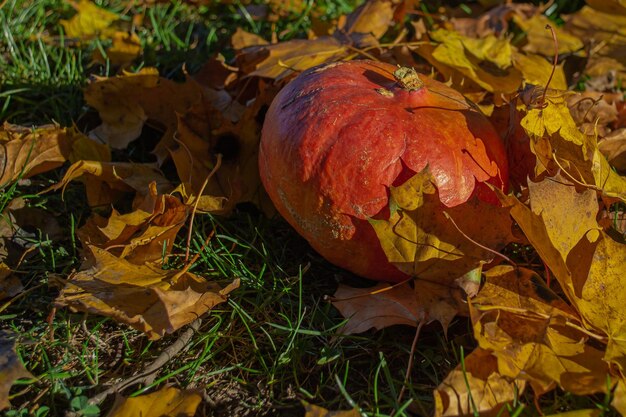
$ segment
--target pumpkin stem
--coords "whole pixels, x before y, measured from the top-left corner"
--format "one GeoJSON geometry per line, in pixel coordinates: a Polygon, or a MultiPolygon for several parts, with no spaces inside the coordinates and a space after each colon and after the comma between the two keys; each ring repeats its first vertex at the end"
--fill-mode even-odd
{"type": "Polygon", "coordinates": [[[410,67],[399,67],[393,74],[398,83],[405,89],[409,91],[414,91],[419,90],[424,87],[424,83],[419,77],[419,75],[415,69],[410,67]]]}

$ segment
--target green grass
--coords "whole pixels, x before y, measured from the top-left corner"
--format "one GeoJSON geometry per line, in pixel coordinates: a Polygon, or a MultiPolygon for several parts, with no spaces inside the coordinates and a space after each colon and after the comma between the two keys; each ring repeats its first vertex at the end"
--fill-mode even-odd
{"type": "MultiPolygon", "coordinates": [[[[243,283],[226,302],[206,315],[187,348],[160,368],[151,385],[128,387],[124,395],[139,395],[169,383],[179,387],[200,388],[207,394],[198,415],[219,416],[302,415],[302,399],[335,410],[359,406],[367,416],[431,415],[433,406],[432,391],[474,345],[468,320],[457,318],[445,336],[437,324],[422,330],[403,401],[398,401],[411,351],[414,328],[399,326],[355,336],[342,336],[339,331],[344,320],[324,297],[335,291],[338,280],[359,284],[364,282],[322,260],[291,228],[279,219],[268,219],[250,207],[239,207],[231,217],[197,216],[190,251],[201,255],[191,271],[225,284],[237,276],[243,283]],[[216,236],[203,248],[205,237],[214,231],[216,236]]],[[[65,237],[52,239],[40,230],[29,230],[24,248],[13,248],[19,253],[29,250],[23,260],[11,259],[25,288],[24,294],[0,305],[0,328],[11,330],[17,337],[17,352],[34,378],[20,381],[11,389],[12,409],[3,413],[7,416],[58,416],[70,411],[82,416],[105,415],[112,402],[112,397],[97,407],[87,405],[86,400],[103,390],[105,386],[125,379],[154,360],[182,331],[153,343],[138,332],[107,318],[52,308],[63,278],[81,264],[80,248],[74,233],[90,214],[80,183],[69,185],[62,200],[59,194],[38,194],[61,177],[62,169],[5,187],[0,193],[0,205],[3,209],[17,197],[25,198],[27,206],[40,208],[57,219],[65,237]]],[[[67,3],[60,0],[6,0],[0,10],[0,120],[18,124],[37,125],[54,121],[64,125],[93,126],[94,113],[85,107],[81,90],[91,75],[114,75],[115,68],[91,63],[92,52],[107,45],[98,40],[79,45],[63,37],[59,21],[73,14],[67,3]]],[[[270,39],[273,30],[280,41],[305,35],[312,19],[330,20],[352,9],[356,1],[327,1],[301,15],[288,15],[276,23],[253,19],[239,2],[224,4],[217,1],[197,8],[178,2],[156,4],[135,13],[145,13],[144,24],[136,29],[145,52],[130,70],[155,65],[164,76],[181,80],[184,67],[193,74],[209,56],[218,52],[231,59],[234,51],[228,49],[229,36],[238,26],[270,39]]],[[[597,408],[610,415],[607,399],[578,397],[556,392],[540,399],[544,413],[583,408],[597,408]]],[[[510,410],[512,415],[537,415],[528,395],[510,410]]],[[[98,3],[117,13],[125,10],[127,0],[98,3]]],[[[185,253],[185,239],[181,238],[174,253],[185,253]]],[[[180,260],[173,258],[167,267],[180,267],[180,260]]],[[[130,17],[124,17],[124,24],[131,25],[130,17]]]]}

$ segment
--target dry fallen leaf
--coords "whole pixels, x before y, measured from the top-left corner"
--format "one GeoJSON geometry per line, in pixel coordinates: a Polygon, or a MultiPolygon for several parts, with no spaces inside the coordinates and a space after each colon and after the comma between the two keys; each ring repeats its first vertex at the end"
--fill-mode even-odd
{"type": "Polygon", "coordinates": [[[361,417],[360,411],[356,408],[351,410],[341,411],[330,411],[322,407],[315,405],[306,403],[304,404],[305,410],[305,417],[361,417]]]}
{"type": "Polygon", "coordinates": [[[173,332],[201,316],[218,304],[225,302],[228,294],[239,286],[238,278],[224,288],[197,275],[184,270],[162,270],[158,264],[150,263],[136,265],[117,257],[102,249],[89,245],[85,248],[91,253],[84,265],[82,270],[69,276],[55,304],[61,306],[67,306],[76,311],[83,311],[111,317],[120,322],[125,323],[147,334],[150,339],[156,339],[173,332]]]}
{"type": "Polygon", "coordinates": [[[450,372],[434,392],[435,406],[435,417],[450,416],[470,416],[478,413],[482,416],[501,415],[503,407],[508,403],[514,401],[523,393],[526,383],[522,380],[513,380],[499,374],[497,358],[488,351],[477,347],[471,354],[464,358],[463,362],[450,372]]]}
{"type": "Polygon", "coordinates": [[[49,171],[58,167],[68,160],[72,152],[73,144],[83,136],[80,132],[73,128],[63,128],[53,125],[41,126],[33,129],[9,124],[5,122],[0,129],[0,187],[4,187],[10,183],[19,179],[28,178],[41,173],[49,171]]]}
{"type": "Polygon", "coordinates": [[[109,26],[119,18],[116,14],[99,7],[90,0],[79,0],[78,3],[74,2],[69,3],[78,11],[70,20],[61,20],[61,24],[65,31],[65,35],[70,38],[87,39],[101,35],[107,36],[107,32],[110,32],[109,26]]]}
{"type": "Polygon", "coordinates": [[[332,299],[333,304],[348,321],[341,331],[345,334],[361,333],[373,328],[377,330],[393,325],[400,324],[415,326],[424,318],[424,313],[418,304],[414,292],[409,283],[393,286],[385,283],[381,283],[372,288],[356,288],[343,285],[339,286],[332,299]]]}
{"type": "Polygon", "coordinates": [[[622,52],[626,46],[626,34],[623,28],[626,27],[626,15],[608,12],[585,5],[581,10],[569,17],[565,26],[566,30],[585,40],[591,46],[589,61],[585,70],[586,74],[592,77],[604,76],[609,70],[614,72],[616,85],[626,80],[626,55],[622,52]]]}
{"type": "Polygon", "coordinates": [[[106,417],[162,417],[166,416],[179,417],[193,417],[202,400],[202,394],[197,390],[190,389],[184,390],[166,386],[152,393],[129,398],[118,396],[111,410],[106,417]]]}
{"type": "Polygon", "coordinates": [[[86,224],[78,230],[77,234],[83,245],[97,246],[108,251],[118,257],[131,263],[139,265],[149,262],[158,262],[171,253],[175,238],[187,218],[189,207],[183,204],[178,198],[168,195],[158,195],[154,181],[149,186],[149,193],[132,213],[119,214],[115,209],[108,219],[95,214],[87,220],[86,224]]]}
{"type": "Polygon", "coordinates": [[[4,299],[13,297],[18,294],[22,292],[23,286],[20,280],[3,261],[0,264],[0,301],[4,299]]]}
{"type": "Polygon", "coordinates": [[[497,250],[515,239],[511,235],[511,224],[508,208],[501,208],[474,198],[460,205],[450,208],[443,206],[428,171],[424,171],[397,187],[390,187],[390,217],[386,220],[370,219],[370,223],[376,232],[383,250],[392,264],[409,276],[416,277],[415,290],[418,306],[429,318],[439,320],[445,328],[459,310],[459,301],[464,298],[461,288],[468,284],[464,280],[494,258],[493,252],[487,251],[465,236],[475,236],[480,245],[497,250]],[[490,221],[486,222],[475,221],[476,212],[490,221]]]}
{"type": "Polygon", "coordinates": [[[15,352],[14,341],[6,330],[0,330],[0,411],[10,407],[8,396],[10,388],[17,379],[24,378],[32,378],[32,375],[27,371],[15,352]]]}
{"type": "Polygon", "coordinates": [[[551,31],[546,27],[549,26],[555,31],[558,42],[558,54],[561,55],[578,52],[582,50],[584,46],[583,41],[578,37],[555,25],[547,16],[541,14],[537,14],[527,19],[515,14],[513,21],[526,33],[527,39],[527,44],[522,48],[526,51],[540,54],[546,56],[553,56],[555,53],[555,45],[551,31]]]}
{"type": "Polygon", "coordinates": [[[153,164],[142,164],[90,161],[81,160],[73,164],[58,183],[48,189],[48,191],[63,189],[72,181],[79,179],[84,182],[87,196],[87,201],[91,207],[107,206],[116,201],[124,193],[137,192],[137,201],[149,193],[149,184],[154,182],[158,193],[165,194],[173,188],[171,184],[153,164]]]}
{"type": "Polygon", "coordinates": [[[455,32],[440,29],[429,33],[430,37],[439,43],[432,52],[432,58],[438,62],[456,70],[473,81],[487,91],[507,94],[517,91],[522,82],[522,75],[518,69],[513,66],[512,54],[513,50],[509,41],[505,39],[499,39],[492,35],[482,39],[476,39],[464,37],[455,32]]]}
{"type": "Polygon", "coordinates": [[[160,77],[156,68],[143,68],[139,73],[125,73],[120,76],[108,78],[104,77],[95,77],[86,88],[84,94],[86,103],[98,110],[102,123],[88,134],[115,149],[124,149],[132,141],[138,138],[145,123],[150,123],[164,131],[164,136],[162,140],[171,141],[175,131],[177,123],[176,113],[185,111],[200,100],[202,96],[201,88],[197,83],[190,79],[183,83],[179,83],[160,77]]]}
{"type": "Polygon", "coordinates": [[[540,277],[534,271],[510,266],[496,266],[485,273],[486,282],[477,297],[471,300],[470,307],[475,336],[481,348],[488,350],[497,358],[499,374],[512,380],[519,379],[527,381],[538,396],[558,386],[569,392],[581,395],[606,392],[609,368],[604,359],[604,352],[595,347],[600,336],[586,330],[575,311],[548,288],[540,277]]]}
{"type": "Polygon", "coordinates": [[[107,58],[111,65],[124,68],[130,65],[142,52],[141,41],[137,34],[133,32],[128,32],[116,31],[110,35],[112,41],[112,45],[106,49],[106,55],[103,55],[99,49],[95,49],[93,56],[94,61],[105,65],[107,58]]]}

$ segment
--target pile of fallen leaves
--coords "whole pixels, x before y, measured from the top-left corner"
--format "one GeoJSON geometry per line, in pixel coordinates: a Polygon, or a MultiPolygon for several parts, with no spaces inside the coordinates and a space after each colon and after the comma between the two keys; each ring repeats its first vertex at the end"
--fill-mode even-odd
{"type": "MultiPolygon", "coordinates": [[[[415,281],[401,285],[361,289],[339,287],[334,304],[348,320],[343,332],[348,334],[398,324],[418,325],[437,319],[445,329],[456,314],[469,314],[478,346],[435,391],[436,415],[461,415],[498,410],[530,386],[537,397],[558,387],[575,394],[612,393],[614,408],[626,415],[626,219],[626,108],[622,88],[626,73],[626,7],[618,0],[590,0],[578,13],[562,16],[565,24],[558,26],[545,17],[543,9],[527,4],[504,4],[488,9],[477,6],[472,19],[452,9],[425,15],[413,0],[371,0],[334,22],[314,22],[307,38],[278,42],[238,29],[231,38],[234,59],[212,56],[201,70],[178,83],[164,78],[152,67],[131,73],[124,70],[142,51],[136,35],[116,28],[120,17],[83,0],[76,4],[76,15],[62,24],[68,37],[82,39],[97,37],[112,41],[106,53],[120,73],[110,78],[93,77],[83,92],[86,103],[98,112],[101,123],[85,133],[74,126],[47,125],[34,128],[4,124],[0,131],[0,186],[6,188],[49,170],[63,169],[63,179],[45,191],[62,193],[70,182],[81,181],[92,213],[75,232],[83,251],[81,268],[67,276],[55,277],[61,291],[55,306],[107,316],[132,326],[154,340],[185,326],[223,301],[240,284],[236,277],[225,287],[189,270],[196,260],[187,253],[174,253],[174,242],[185,229],[190,237],[194,218],[204,214],[227,214],[239,203],[252,202],[270,216],[274,211],[258,180],[257,153],[264,113],[277,92],[299,72],[325,62],[366,58],[413,67],[454,87],[489,115],[506,143],[511,162],[513,192],[500,195],[503,208],[493,215],[513,226],[506,254],[494,252],[484,263],[481,285],[471,288],[420,279],[420,261],[414,257],[419,240],[404,240],[401,248],[379,233],[384,249],[404,256],[391,262],[411,266],[415,281]],[[113,159],[141,136],[146,126],[159,133],[151,139],[155,163],[132,163],[113,159]],[[515,262],[515,249],[531,245],[542,260],[539,268],[515,262]],[[178,178],[166,177],[160,169],[170,160],[178,178]],[[132,201],[127,211],[110,210],[121,201],[132,201]],[[162,268],[173,256],[180,260],[178,269],[162,268]]],[[[3,248],[0,267],[0,299],[19,295],[21,283],[12,273],[24,259],[26,248],[16,255],[3,248]]],[[[3,237],[18,241],[25,232],[24,202],[17,198],[6,205],[1,226],[3,237]]],[[[14,379],[28,375],[11,353],[6,364],[0,361],[0,409],[8,406],[7,393],[14,379]]],[[[474,244],[458,245],[435,235],[441,247],[456,250],[452,260],[433,252],[438,267],[474,252],[474,244]]],[[[435,191],[411,186],[410,182],[391,191],[399,201],[422,201],[435,191]]],[[[193,391],[185,402],[189,416],[202,399],[193,391]]],[[[7,346],[0,335],[0,352],[11,352],[7,346]]],[[[421,230],[419,218],[414,223],[403,228],[421,230]]],[[[399,208],[410,214],[417,209],[410,204],[399,208]]],[[[290,2],[290,7],[306,7],[305,2],[290,2]]],[[[274,18],[280,19],[280,7],[274,5],[274,18]]],[[[462,230],[471,225],[467,221],[454,226],[462,230]]],[[[182,395],[168,389],[162,396],[182,395]]]]}

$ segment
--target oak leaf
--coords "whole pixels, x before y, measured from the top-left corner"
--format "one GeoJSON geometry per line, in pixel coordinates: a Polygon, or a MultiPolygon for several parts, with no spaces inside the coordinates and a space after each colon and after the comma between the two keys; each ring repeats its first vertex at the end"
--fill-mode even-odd
{"type": "Polygon", "coordinates": [[[173,332],[201,316],[218,304],[225,302],[228,294],[239,286],[238,278],[223,289],[219,284],[207,280],[186,270],[162,270],[158,264],[152,263],[137,265],[117,257],[103,249],[89,245],[85,248],[91,253],[81,270],[69,276],[55,303],[59,306],[67,306],[76,311],[82,311],[107,316],[143,332],[152,340],[173,332]]]}
{"type": "Polygon", "coordinates": [[[164,416],[191,417],[195,415],[197,408],[202,401],[202,394],[197,390],[190,389],[184,390],[166,386],[152,393],[128,398],[121,396],[117,397],[111,411],[106,415],[109,417],[134,417],[138,416],[147,417],[160,417],[164,416]]]}

